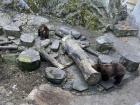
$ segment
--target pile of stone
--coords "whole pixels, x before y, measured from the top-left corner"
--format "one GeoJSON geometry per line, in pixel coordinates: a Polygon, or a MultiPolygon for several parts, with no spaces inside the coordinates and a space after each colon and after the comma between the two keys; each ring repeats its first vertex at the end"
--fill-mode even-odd
{"type": "MultiPolygon", "coordinates": [[[[42,61],[50,64],[44,71],[45,76],[48,81],[53,84],[61,85],[63,89],[82,91],[89,89],[92,85],[96,86],[97,90],[107,90],[114,87],[113,81],[112,77],[108,82],[101,81],[101,75],[96,69],[96,65],[100,63],[101,64],[110,64],[110,65],[114,62],[123,64],[126,68],[127,71],[132,72],[137,71],[139,65],[140,59],[139,48],[135,48],[134,46],[129,43],[128,44],[129,40],[125,41],[115,36],[132,36],[136,38],[139,30],[132,26],[128,26],[129,28],[122,29],[119,25],[115,27],[114,33],[106,33],[105,35],[101,36],[96,39],[96,49],[91,49],[93,48],[90,44],[86,37],[80,32],[75,29],[65,26],[54,26],[50,23],[48,19],[40,16],[21,14],[16,15],[11,17],[5,13],[0,13],[1,17],[6,17],[1,19],[4,21],[0,21],[0,50],[5,51],[9,51],[10,55],[6,56],[3,53],[2,56],[5,62],[12,60],[6,60],[12,58],[13,62],[18,64],[19,68],[24,71],[30,71],[37,70],[40,66],[42,61]],[[49,37],[41,40],[41,36],[38,35],[38,29],[42,23],[46,25],[49,31],[49,37]]],[[[128,75],[124,79],[132,75],[128,75]]],[[[124,27],[126,26],[121,26],[124,27]]]]}

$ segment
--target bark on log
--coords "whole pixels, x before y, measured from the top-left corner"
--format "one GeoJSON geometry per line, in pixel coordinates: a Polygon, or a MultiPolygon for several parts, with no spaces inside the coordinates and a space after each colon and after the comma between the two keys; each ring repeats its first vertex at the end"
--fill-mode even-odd
{"type": "Polygon", "coordinates": [[[50,56],[47,52],[44,51],[46,50],[40,50],[41,55],[47,60],[51,62],[54,66],[60,69],[64,69],[65,67],[61,64],[54,58],[50,56]]]}
{"type": "Polygon", "coordinates": [[[0,50],[18,50],[18,47],[16,46],[0,46],[0,50]]]}
{"type": "Polygon", "coordinates": [[[94,67],[96,64],[93,60],[92,61],[86,53],[75,40],[70,38],[70,36],[67,36],[63,38],[62,41],[64,49],[68,54],[71,58],[72,56],[72,58],[77,65],[81,71],[83,75],[85,80],[86,80],[89,85],[93,85],[98,83],[99,82],[101,78],[101,74],[94,69],[94,67]]]}
{"type": "Polygon", "coordinates": [[[14,42],[12,41],[2,41],[4,42],[0,42],[0,45],[12,44],[14,42]]]}

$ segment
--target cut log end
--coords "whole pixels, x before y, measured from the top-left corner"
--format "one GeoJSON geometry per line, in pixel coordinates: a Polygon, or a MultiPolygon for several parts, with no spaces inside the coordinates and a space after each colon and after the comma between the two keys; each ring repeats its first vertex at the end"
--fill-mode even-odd
{"type": "Polygon", "coordinates": [[[98,73],[91,74],[89,78],[87,80],[88,85],[95,85],[99,82],[101,78],[101,74],[97,72],[98,73]]]}

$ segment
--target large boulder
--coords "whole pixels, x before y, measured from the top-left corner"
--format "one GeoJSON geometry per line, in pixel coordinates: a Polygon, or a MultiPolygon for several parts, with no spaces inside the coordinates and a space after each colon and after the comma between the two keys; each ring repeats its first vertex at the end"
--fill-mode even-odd
{"type": "Polygon", "coordinates": [[[35,38],[33,34],[31,33],[25,33],[21,35],[20,40],[22,45],[28,47],[30,47],[34,45],[35,38]]]}
{"type": "Polygon", "coordinates": [[[126,70],[130,71],[130,72],[138,70],[139,65],[140,61],[140,57],[139,50],[138,48],[133,46],[130,44],[122,41],[118,38],[113,35],[114,34],[108,33],[103,36],[98,37],[98,39],[101,39],[97,41],[97,46],[101,46],[99,47],[98,48],[102,47],[101,48],[105,47],[103,46],[105,45],[109,45],[108,46],[104,48],[107,50],[107,49],[110,50],[110,46],[111,44],[111,49],[115,50],[121,57],[120,58],[119,62],[123,64],[126,68],[126,70]],[[102,43],[100,44],[99,42],[104,42],[104,41],[106,42],[102,44],[102,43]]]}
{"type": "Polygon", "coordinates": [[[17,59],[18,64],[21,69],[25,71],[27,71],[25,70],[29,71],[35,70],[40,67],[40,56],[39,52],[32,49],[28,49],[20,53],[17,59]]]}
{"type": "Polygon", "coordinates": [[[21,34],[19,27],[11,25],[7,25],[3,27],[4,34],[7,36],[14,36],[19,38],[21,34]]]}
{"type": "Polygon", "coordinates": [[[45,71],[46,75],[46,77],[48,80],[49,81],[55,84],[61,84],[64,80],[66,76],[66,75],[65,71],[59,69],[54,67],[47,67],[45,71]]]}
{"type": "Polygon", "coordinates": [[[134,26],[136,25],[132,25],[127,21],[122,21],[120,22],[114,26],[114,30],[113,31],[115,35],[121,37],[134,36],[138,36],[139,31],[138,27],[134,26]]]}

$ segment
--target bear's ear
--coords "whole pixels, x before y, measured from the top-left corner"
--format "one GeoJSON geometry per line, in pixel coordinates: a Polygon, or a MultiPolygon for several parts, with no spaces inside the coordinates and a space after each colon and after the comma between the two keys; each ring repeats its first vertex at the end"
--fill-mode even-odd
{"type": "Polygon", "coordinates": [[[94,68],[96,70],[98,70],[99,66],[99,64],[96,64],[91,67],[94,68]]]}

